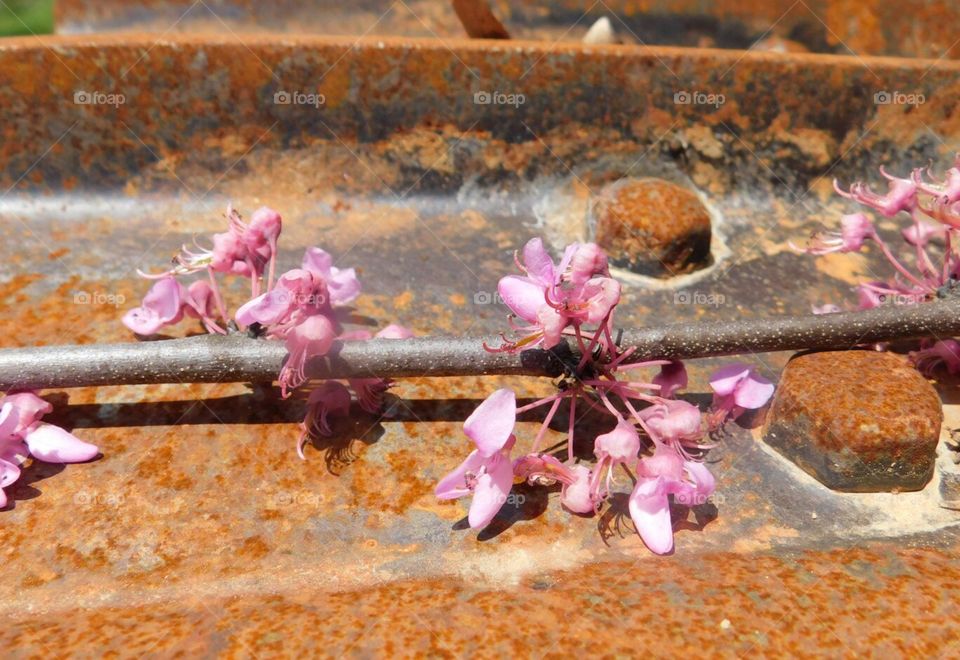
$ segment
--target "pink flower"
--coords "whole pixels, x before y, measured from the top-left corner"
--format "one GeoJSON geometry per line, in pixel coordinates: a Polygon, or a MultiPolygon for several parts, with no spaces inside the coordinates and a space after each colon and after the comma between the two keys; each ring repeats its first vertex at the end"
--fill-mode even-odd
{"type": "Polygon", "coordinates": [[[2,402],[13,406],[16,413],[17,424],[12,432],[16,435],[22,435],[26,429],[34,425],[46,414],[50,413],[53,409],[52,404],[31,392],[20,392],[3,397],[2,402]]]}
{"type": "Polygon", "coordinates": [[[578,464],[568,468],[572,476],[572,481],[562,484],[560,501],[563,506],[574,513],[585,514],[595,514],[597,503],[590,485],[593,480],[593,472],[585,465],[578,464]]]}
{"type": "MultiPolygon", "coordinates": [[[[382,406],[384,393],[393,385],[393,380],[378,378],[365,378],[361,379],[349,379],[349,384],[356,394],[361,408],[372,413],[378,413],[382,406]]],[[[413,332],[402,326],[395,324],[390,324],[375,334],[376,338],[389,339],[407,339],[413,336],[413,332]]]]}
{"type": "Polygon", "coordinates": [[[289,331],[286,336],[286,342],[288,357],[280,373],[279,379],[283,398],[289,396],[289,391],[303,384],[307,379],[305,371],[306,365],[310,359],[325,355],[332,345],[336,334],[334,327],[328,318],[320,313],[308,317],[289,331]]]}
{"type": "Polygon", "coordinates": [[[944,198],[950,203],[960,201],[960,155],[956,156],[954,167],[947,170],[945,181],[942,183],[928,183],[923,180],[923,170],[920,168],[914,169],[911,178],[920,191],[938,198],[944,198]]]}
{"type": "Polygon", "coordinates": [[[277,253],[277,242],[282,229],[282,219],[279,213],[267,207],[262,207],[253,213],[249,224],[243,222],[238,213],[229,205],[227,212],[229,224],[228,233],[214,235],[214,248],[212,257],[212,269],[217,271],[250,277],[255,280],[254,285],[255,293],[259,288],[259,280],[269,267],[270,275],[267,286],[271,288],[277,253]]]}
{"type": "Polygon", "coordinates": [[[247,246],[249,251],[256,254],[266,263],[275,255],[277,242],[282,229],[282,218],[278,212],[265,206],[255,211],[251,217],[251,221],[242,235],[244,242],[247,246]]]}
{"type": "Polygon", "coordinates": [[[156,281],[142,301],[141,306],[127,312],[122,319],[124,325],[134,332],[141,335],[152,335],[156,333],[163,327],[177,323],[183,317],[183,300],[184,294],[182,286],[171,276],[166,276],[156,281]]]}
{"type": "Polygon", "coordinates": [[[917,185],[912,179],[902,179],[891,176],[881,167],[880,172],[889,181],[887,195],[878,195],[866,184],[862,182],[857,182],[853,184],[848,192],[841,189],[837,180],[834,180],[834,187],[837,193],[844,197],[851,199],[876,210],[886,217],[892,217],[901,211],[912,212],[917,206],[917,185]]]}
{"type": "Polygon", "coordinates": [[[236,275],[244,277],[254,277],[254,271],[250,264],[250,255],[246,244],[243,239],[242,235],[234,231],[223,232],[212,235],[213,249],[205,252],[194,253],[184,249],[180,258],[181,265],[187,272],[191,272],[208,267],[216,272],[236,275]]]}
{"type": "Polygon", "coordinates": [[[593,502],[601,502],[609,494],[613,480],[613,472],[618,465],[629,464],[636,462],[641,445],[639,436],[633,424],[628,422],[621,417],[617,421],[615,428],[609,432],[596,437],[594,444],[594,453],[598,460],[592,472],[590,487],[590,493],[593,502]],[[605,472],[606,478],[602,479],[605,472]]]}
{"type": "Polygon", "coordinates": [[[570,261],[569,272],[563,275],[563,279],[570,282],[573,288],[577,288],[596,276],[610,277],[607,255],[596,243],[585,243],[577,246],[570,261]]]}
{"type": "Polygon", "coordinates": [[[477,447],[463,463],[441,480],[434,491],[440,500],[455,499],[472,494],[473,498],[469,510],[468,521],[471,528],[480,529],[489,524],[506,501],[513,484],[513,467],[509,456],[515,440],[513,433],[516,416],[516,400],[514,392],[508,389],[500,389],[490,395],[464,422],[464,431],[477,447]]]}
{"type": "Polygon", "coordinates": [[[736,418],[746,409],[760,409],[768,402],[774,391],[774,385],[768,380],[757,373],[753,367],[740,363],[734,363],[721,368],[712,375],[709,382],[714,391],[712,425],[717,427],[728,416],[736,418]]]}
{"type": "Polygon", "coordinates": [[[518,265],[525,274],[521,276],[512,275],[502,278],[498,285],[498,294],[514,315],[529,325],[514,329],[526,336],[515,342],[507,344],[498,350],[514,350],[542,345],[546,350],[561,343],[564,330],[571,324],[578,326],[582,324],[599,325],[606,322],[612,310],[620,301],[621,289],[619,282],[610,278],[606,255],[596,244],[572,244],[567,247],[559,265],[555,265],[540,238],[533,238],[524,246],[522,264],[518,261],[518,265]]]}
{"type": "Polygon", "coordinates": [[[271,290],[245,303],[234,315],[238,323],[247,326],[255,322],[267,326],[278,326],[272,329],[272,334],[283,337],[292,325],[296,325],[303,317],[319,313],[329,313],[331,306],[343,306],[354,300],[359,293],[360,287],[353,268],[343,270],[333,267],[330,255],[321,249],[315,247],[306,249],[301,268],[290,270],[283,274],[271,290]]]}
{"type": "Polygon", "coordinates": [[[324,281],[329,292],[330,302],[333,306],[343,306],[352,302],[359,295],[361,287],[353,268],[339,269],[333,266],[333,258],[325,251],[316,247],[307,248],[302,261],[302,268],[324,281]]]}
{"type": "Polygon", "coordinates": [[[867,238],[876,238],[876,232],[870,219],[864,213],[857,213],[841,216],[841,232],[821,232],[813,237],[807,247],[801,250],[791,243],[792,248],[814,255],[822,255],[837,252],[842,253],[859,251],[867,238]]]}
{"type": "Polygon", "coordinates": [[[592,325],[598,325],[604,322],[615,306],[619,303],[621,295],[621,286],[619,282],[609,277],[594,277],[589,280],[580,288],[564,298],[562,304],[561,313],[567,317],[592,325]]]}
{"type": "MultiPolygon", "coordinates": [[[[532,347],[542,343],[545,348],[552,348],[560,342],[560,334],[567,321],[547,301],[548,297],[556,288],[559,276],[553,261],[540,238],[533,238],[523,247],[523,264],[524,276],[509,275],[501,279],[498,285],[498,293],[504,302],[516,316],[530,325],[521,331],[530,335],[523,343],[524,347],[532,347]]],[[[568,248],[567,262],[574,252],[568,248]]]]}
{"type": "Polygon", "coordinates": [[[301,434],[297,442],[297,453],[300,458],[305,460],[303,449],[312,432],[327,436],[332,435],[329,419],[333,415],[348,416],[351,402],[350,393],[344,385],[335,381],[326,381],[310,393],[307,400],[307,409],[304,421],[301,424],[301,434]]]}
{"type": "Polygon", "coordinates": [[[641,446],[639,436],[634,425],[621,418],[614,429],[607,433],[599,435],[595,440],[594,453],[599,461],[598,465],[608,461],[613,464],[631,463],[636,460],[641,446]]]}
{"type": "Polygon", "coordinates": [[[932,218],[952,229],[960,229],[960,202],[952,201],[948,198],[944,197],[934,198],[934,200],[931,208],[922,208],[922,211],[932,218]]]}
{"type": "Polygon", "coordinates": [[[219,334],[226,334],[226,330],[220,327],[216,321],[218,313],[215,291],[206,280],[199,280],[189,284],[183,302],[183,309],[187,316],[201,320],[208,332],[219,334]]]}
{"type": "Polygon", "coordinates": [[[239,308],[235,315],[237,322],[245,326],[257,323],[266,326],[280,326],[282,331],[274,333],[281,337],[307,313],[315,313],[325,309],[327,298],[326,286],[323,280],[317,280],[305,269],[293,269],[281,275],[274,287],[265,293],[250,300],[239,308]]]}
{"type": "Polygon", "coordinates": [[[688,378],[686,370],[682,361],[671,361],[661,366],[660,371],[652,380],[653,384],[659,385],[660,389],[659,393],[662,398],[671,398],[677,391],[686,387],[688,383],[688,378]]]}
{"type": "Polygon", "coordinates": [[[700,410],[695,406],[685,401],[670,399],[650,406],[640,411],[640,415],[647,426],[652,437],[656,443],[669,443],[690,446],[694,446],[699,442],[703,435],[700,410]]]}
{"type": "Polygon", "coordinates": [[[907,243],[914,246],[925,247],[932,238],[943,238],[947,230],[941,225],[935,225],[918,220],[908,227],[901,230],[902,235],[907,243]]]}
{"type": "Polygon", "coordinates": [[[2,488],[12,485],[20,476],[20,467],[28,455],[46,462],[66,463],[83,462],[93,458],[100,452],[96,446],[82,441],[60,427],[40,422],[41,417],[52,410],[52,405],[30,392],[24,392],[5,396],[0,404],[0,508],[7,505],[7,497],[2,488]]]}
{"type": "Polygon", "coordinates": [[[910,352],[909,357],[919,371],[928,377],[932,377],[935,370],[942,365],[946,367],[949,374],[954,375],[960,372],[960,342],[953,339],[935,341],[932,346],[916,351],[910,352]]]}
{"type": "Polygon", "coordinates": [[[652,456],[643,459],[638,463],[637,482],[629,498],[629,511],[640,536],[649,549],[658,554],[664,554],[673,550],[673,534],[669,503],[669,496],[674,495],[678,502],[689,505],[703,504],[714,491],[716,481],[705,465],[696,461],[686,460],[675,450],[665,445],[659,445],[652,456]]]}

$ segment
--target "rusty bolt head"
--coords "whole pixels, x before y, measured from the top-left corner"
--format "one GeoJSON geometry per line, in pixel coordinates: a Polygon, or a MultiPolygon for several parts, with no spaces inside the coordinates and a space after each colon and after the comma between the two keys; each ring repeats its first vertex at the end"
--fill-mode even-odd
{"type": "Polygon", "coordinates": [[[640,274],[662,277],[668,277],[693,271],[710,264],[711,221],[709,213],[695,193],[673,183],[657,178],[626,178],[613,183],[604,190],[593,205],[593,217],[596,242],[607,251],[612,264],[640,274]]]}

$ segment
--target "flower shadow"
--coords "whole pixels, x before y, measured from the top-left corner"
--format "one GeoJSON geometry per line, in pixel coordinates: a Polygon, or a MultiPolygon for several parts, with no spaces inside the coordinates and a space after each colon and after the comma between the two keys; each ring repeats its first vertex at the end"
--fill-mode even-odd
{"type": "MultiPolygon", "coordinates": [[[[477,539],[482,542],[492,540],[519,522],[532,520],[544,514],[547,508],[550,492],[559,492],[559,486],[548,487],[531,485],[525,482],[513,486],[506,502],[489,525],[478,532],[477,539]]],[[[453,530],[464,530],[470,527],[465,517],[453,525],[453,530]]]]}
{"type": "Polygon", "coordinates": [[[11,486],[5,488],[8,498],[7,505],[1,510],[11,510],[15,508],[17,501],[25,501],[34,499],[40,496],[43,492],[34,485],[65,470],[66,465],[55,463],[47,463],[33,458],[31,463],[22,469],[18,480],[11,486]]]}
{"type": "Polygon", "coordinates": [[[351,408],[349,417],[336,417],[331,422],[332,435],[309,434],[304,450],[306,454],[309,446],[322,454],[328,473],[338,476],[355,461],[357,460],[366,448],[377,443],[385,432],[381,419],[361,411],[355,403],[351,408]]]}
{"type": "MultiPolygon", "coordinates": [[[[614,537],[621,539],[638,534],[637,530],[629,514],[629,494],[621,492],[611,494],[603,511],[598,518],[597,527],[602,541],[608,546],[614,537]]],[[[683,531],[701,532],[707,525],[716,520],[719,514],[717,506],[712,502],[690,506],[676,502],[671,495],[670,510],[674,534],[683,531]],[[689,519],[692,513],[693,519],[689,519]]]]}

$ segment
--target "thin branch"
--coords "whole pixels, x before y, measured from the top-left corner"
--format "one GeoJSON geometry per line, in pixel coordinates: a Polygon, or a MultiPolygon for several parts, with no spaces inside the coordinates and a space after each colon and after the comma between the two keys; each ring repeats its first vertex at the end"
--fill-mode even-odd
{"type": "MultiPolygon", "coordinates": [[[[180,339],[125,343],[13,348],[0,350],[0,388],[39,389],[103,385],[211,382],[270,382],[275,379],[286,356],[285,344],[236,334],[228,336],[209,335],[180,339]]],[[[634,347],[631,361],[654,359],[688,359],[775,351],[813,349],[847,349],[857,345],[921,337],[948,337],[960,334],[960,296],[951,295],[946,299],[929,303],[834,314],[688,323],[621,331],[616,338],[621,347],[634,347]]],[[[392,378],[418,376],[521,375],[556,377],[576,367],[580,355],[571,341],[549,350],[532,349],[515,354],[486,352],[481,345],[497,345],[498,337],[424,337],[404,340],[381,339],[335,343],[330,355],[312,361],[307,371],[314,378],[392,378]]]]}

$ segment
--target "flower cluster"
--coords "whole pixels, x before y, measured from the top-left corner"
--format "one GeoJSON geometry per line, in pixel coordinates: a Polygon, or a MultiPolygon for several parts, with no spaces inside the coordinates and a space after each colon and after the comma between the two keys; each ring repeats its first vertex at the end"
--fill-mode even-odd
{"type": "Polygon", "coordinates": [[[632,349],[622,350],[613,339],[613,316],[621,294],[620,284],[610,276],[606,255],[595,243],[569,245],[556,264],[538,237],[528,242],[515,260],[523,275],[502,277],[497,290],[512,313],[511,326],[518,336],[488,350],[512,352],[535,346],[552,348],[567,340],[574,342],[580,354],[570,360],[556,393],[518,408],[514,391],[502,388],[489,396],[464,422],[464,431],[475,447],[464,462],[441,480],[434,491],[440,500],[472,496],[467,522],[475,529],[486,527],[506,502],[516,478],[534,485],[560,485],[560,504],[572,513],[594,515],[612,495],[618,469],[635,478],[628,510],[642,539],[654,553],[668,553],[674,545],[669,500],[692,506],[706,502],[715,489],[715,479],[702,460],[709,446],[704,441],[705,431],[748,409],[761,408],[771,396],[774,386],[745,365],[729,365],[711,379],[715,402],[705,424],[697,406],[673,397],[688,383],[685,366],[679,361],[631,361],[632,349]],[[594,465],[578,463],[574,451],[576,418],[589,408],[611,417],[612,429],[593,438],[594,465]],[[541,427],[526,452],[516,452],[515,422],[518,414],[548,405],[541,427]],[[569,409],[565,451],[545,452],[542,447],[547,430],[564,402],[569,409]],[[649,381],[620,377],[643,367],[659,370],[649,381]]]}
{"type": "Polygon", "coordinates": [[[21,472],[20,467],[28,457],[51,463],[73,463],[87,461],[95,457],[100,452],[96,446],[82,441],[67,431],[57,426],[41,422],[41,418],[52,410],[52,405],[32,392],[21,392],[4,396],[0,401],[0,508],[7,506],[7,496],[4,490],[19,479],[21,472]]]}
{"type": "MultiPolygon", "coordinates": [[[[307,248],[299,266],[275,276],[282,219],[277,211],[263,207],[254,212],[248,224],[236,210],[227,206],[227,231],[212,235],[210,248],[185,246],[175,258],[173,267],[159,274],[139,273],[144,277],[155,281],[139,307],[126,313],[122,322],[138,335],[150,335],[187,317],[198,319],[209,333],[226,334],[242,327],[254,335],[285,342],[288,356],[278,376],[282,397],[308,382],[307,365],[310,360],[326,355],[336,341],[369,339],[374,335],[364,330],[344,331],[340,311],[354,301],[361,291],[354,268],[339,269],[331,255],[318,247],[307,248]],[[238,308],[231,320],[217,276],[235,276],[248,279],[251,298],[238,308]],[[181,278],[200,274],[200,278],[185,285],[181,278]]],[[[308,394],[306,413],[296,451],[303,458],[302,448],[311,433],[330,434],[329,416],[347,413],[351,402],[351,392],[342,383],[332,381],[323,383],[308,394]]],[[[391,382],[378,378],[352,380],[348,382],[362,407],[371,411],[378,409],[391,382]]],[[[411,336],[409,330],[392,324],[378,333],[376,337],[403,338],[411,336]]]]}
{"type": "MultiPolygon", "coordinates": [[[[881,195],[864,182],[856,182],[845,191],[834,181],[837,193],[887,218],[903,215],[910,219],[900,233],[905,246],[899,256],[878,233],[870,217],[862,212],[842,216],[840,232],[821,232],[813,236],[805,248],[795,248],[814,255],[859,251],[868,241],[874,244],[892,267],[891,277],[883,281],[864,282],[857,287],[859,309],[870,309],[886,304],[914,304],[934,300],[955,285],[960,275],[960,154],[942,181],[936,181],[928,169],[915,168],[907,178],[891,176],[882,166],[879,173],[887,180],[887,192],[881,195]]],[[[944,363],[952,374],[960,370],[960,354],[954,341],[924,340],[920,350],[910,355],[915,364],[928,374],[944,363]]],[[[831,313],[841,311],[837,305],[814,306],[814,313],[831,313]]]]}

